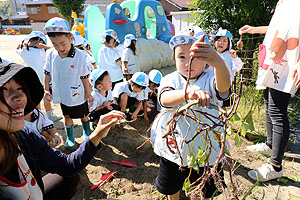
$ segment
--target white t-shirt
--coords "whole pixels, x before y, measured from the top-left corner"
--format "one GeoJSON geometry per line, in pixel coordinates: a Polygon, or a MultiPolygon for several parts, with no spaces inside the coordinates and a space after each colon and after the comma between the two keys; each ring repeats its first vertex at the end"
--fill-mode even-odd
{"type": "Polygon", "coordinates": [[[113,82],[119,81],[123,79],[123,75],[122,71],[120,67],[116,62],[119,59],[121,59],[121,57],[118,52],[118,51],[113,48],[103,45],[100,49],[98,53],[98,65],[100,69],[103,69],[108,71],[112,81],[113,82]]]}
{"type": "Polygon", "coordinates": [[[299,60],[300,52],[299,42],[300,36],[300,0],[279,0],[276,9],[268,28],[263,44],[265,48],[264,50],[260,51],[260,63],[264,63],[259,68],[258,77],[256,82],[257,86],[257,89],[264,89],[267,87],[271,88],[294,95],[297,90],[295,83],[300,77],[296,77],[293,81],[291,74],[299,60]],[[277,54],[273,52],[278,52],[277,54]]]}
{"type": "Polygon", "coordinates": [[[26,47],[24,47],[20,49],[17,49],[17,54],[21,56],[24,62],[24,66],[28,66],[34,69],[38,75],[39,78],[42,84],[44,83],[44,73],[43,71],[46,60],[46,51],[43,49],[42,49],[31,47],[30,46],[28,51],[26,47]]]}
{"type": "Polygon", "coordinates": [[[88,78],[90,73],[86,60],[87,54],[83,53],[82,51],[75,48],[72,48],[69,56],[62,59],[54,48],[47,51],[47,56],[46,63],[44,69],[46,74],[50,76],[52,85],[52,93],[53,103],[61,103],[67,106],[75,106],[83,104],[86,101],[85,96],[85,91],[83,83],[81,79],[88,78]]]}
{"type": "Polygon", "coordinates": [[[143,91],[139,92],[140,93],[135,93],[129,89],[130,85],[130,82],[128,81],[124,82],[121,82],[116,84],[113,90],[113,98],[114,98],[118,99],[120,95],[120,94],[125,93],[130,97],[136,98],[138,101],[142,101],[145,100],[145,96],[143,91]]]}
{"type": "MultiPolygon", "coordinates": [[[[185,118],[181,117],[178,121],[175,129],[175,133],[177,144],[182,148],[179,148],[183,159],[183,166],[187,166],[187,157],[189,153],[188,145],[195,155],[199,153],[198,146],[204,151],[206,144],[206,139],[200,135],[195,138],[194,142],[187,144],[183,141],[186,136],[186,141],[192,138],[196,132],[197,128],[202,128],[200,124],[195,123],[195,121],[189,118],[185,118]],[[194,148],[192,148],[192,144],[194,144],[194,148]]],[[[166,159],[175,163],[180,166],[182,161],[177,153],[171,153],[166,144],[166,139],[160,136],[165,132],[166,128],[166,123],[169,119],[172,113],[171,111],[165,112],[169,109],[162,105],[162,110],[155,119],[151,128],[151,132],[155,135],[154,152],[159,156],[166,158],[166,159]]],[[[222,101],[218,100],[216,96],[217,95],[215,87],[215,78],[213,70],[208,72],[203,72],[198,79],[194,82],[190,82],[188,88],[192,88],[196,90],[203,90],[207,92],[211,97],[211,102],[217,105],[222,105],[222,101]]],[[[168,88],[172,90],[185,90],[186,81],[178,71],[173,72],[162,78],[158,92],[159,96],[160,96],[161,92],[168,88]]],[[[209,135],[211,139],[212,145],[211,153],[209,161],[209,165],[213,165],[217,159],[220,149],[214,133],[210,130],[209,135]]],[[[218,117],[220,112],[214,109],[195,106],[192,107],[194,108],[218,117]]],[[[211,121],[202,115],[199,115],[199,120],[204,123],[212,125],[211,121]]],[[[172,107],[172,110],[175,110],[179,107],[185,105],[185,103],[180,104],[180,105],[172,107]]],[[[175,152],[177,152],[174,144],[170,144],[170,148],[175,152]]],[[[223,128],[221,127],[214,129],[221,133],[223,132],[223,128]]],[[[229,147],[228,141],[227,145],[228,149],[229,147]]],[[[160,97],[157,98],[160,102],[160,97]]],[[[213,120],[217,122],[214,118],[213,120]]]]}
{"type": "Polygon", "coordinates": [[[122,69],[124,73],[124,66],[123,62],[125,61],[129,63],[127,63],[128,73],[130,74],[134,74],[136,72],[140,72],[140,68],[137,61],[136,62],[136,57],[133,53],[133,52],[130,48],[126,48],[123,50],[122,57],[122,69]]]}
{"type": "Polygon", "coordinates": [[[53,122],[52,121],[48,119],[47,115],[45,115],[41,110],[37,111],[36,108],[33,112],[33,115],[34,121],[30,122],[31,121],[24,120],[25,126],[26,126],[38,132],[39,132],[50,129],[50,128],[54,128],[53,122]]]}
{"type": "Polygon", "coordinates": [[[104,102],[111,101],[113,101],[112,91],[110,90],[107,91],[107,96],[104,96],[100,94],[98,90],[93,90],[91,94],[93,96],[94,100],[93,102],[89,102],[89,111],[91,112],[97,108],[98,107],[102,106],[104,102]]]}
{"type": "Polygon", "coordinates": [[[9,181],[3,177],[0,176],[0,193],[4,195],[4,197],[16,200],[24,200],[33,199],[37,200],[39,199],[43,199],[43,195],[41,190],[32,174],[30,169],[23,155],[24,154],[20,154],[17,158],[19,177],[21,181],[21,183],[13,183],[9,181]]]}
{"type": "Polygon", "coordinates": [[[84,50],[82,50],[78,49],[87,55],[86,57],[87,59],[87,65],[90,71],[90,72],[94,70],[94,68],[93,64],[95,64],[96,63],[94,58],[93,55],[91,55],[84,50]]]}

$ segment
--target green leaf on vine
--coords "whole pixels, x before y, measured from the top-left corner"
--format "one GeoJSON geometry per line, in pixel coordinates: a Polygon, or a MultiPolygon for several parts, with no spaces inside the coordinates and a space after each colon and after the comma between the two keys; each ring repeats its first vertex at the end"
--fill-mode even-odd
{"type": "Polygon", "coordinates": [[[252,114],[252,112],[251,109],[245,117],[243,121],[247,122],[249,124],[249,128],[251,131],[255,131],[253,119],[252,114]]]}
{"type": "Polygon", "coordinates": [[[230,120],[230,121],[234,123],[235,122],[240,120],[241,119],[238,113],[235,113],[230,120]]]}
{"type": "Polygon", "coordinates": [[[243,142],[240,137],[238,133],[237,132],[234,136],[235,140],[235,144],[239,147],[243,142]]]}
{"type": "Polygon", "coordinates": [[[199,165],[204,164],[205,161],[207,157],[206,154],[205,150],[204,152],[200,147],[198,147],[199,151],[197,155],[198,161],[198,163],[199,165]]]}
{"type": "Polygon", "coordinates": [[[199,168],[196,160],[196,156],[193,154],[191,153],[187,155],[187,160],[188,166],[192,168],[196,171],[197,171],[198,174],[199,172],[199,168]]]}
{"type": "Polygon", "coordinates": [[[229,126],[226,131],[227,133],[227,135],[232,135],[233,134],[233,130],[232,126],[229,126]]]}
{"type": "Polygon", "coordinates": [[[189,178],[186,178],[183,185],[185,193],[186,194],[189,192],[190,188],[190,183],[191,185],[189,178]]]}
{"type": "Polygon", "coordinates": [[[242,127],[241,134],[244,138],[246,135],[247,131],[249,128],[249,124],[248,123],[243,121],[241,125],[242,127]]]}

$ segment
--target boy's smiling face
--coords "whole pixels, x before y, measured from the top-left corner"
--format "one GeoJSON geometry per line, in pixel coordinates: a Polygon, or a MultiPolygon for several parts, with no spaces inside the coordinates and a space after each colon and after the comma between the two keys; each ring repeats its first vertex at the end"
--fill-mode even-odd
{"type": "MultiPolygon", "coordinates": [[[[190,50],[190,49],[192,45],[193,44],[179,44],[181,45],[177,45],[174,50],[174,56],[175,62],[177,69],[183,76],[188,77],[189,71],[190,50]]],[[[195,58],[192,63],[191,70],[191,78],[196,78],[204,71],[206,64],[206,63],[200,60],[195,58]]]]}
{"type": "Polygon", "coordinates": [[[61,57],[63,58],[67,57],[71,48],[71,45],[73,40],[73,36],[71,33],[69,37],[68,35],[63,35],[54,37],[50,37],[50,39],[54,47],[58,52],[61,57]]]}

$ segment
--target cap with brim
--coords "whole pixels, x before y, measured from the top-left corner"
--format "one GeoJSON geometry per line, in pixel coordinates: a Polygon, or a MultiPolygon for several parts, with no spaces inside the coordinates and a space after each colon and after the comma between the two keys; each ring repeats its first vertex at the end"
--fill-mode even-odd
{"type": "Polygon", "coordinates": [[[44,33],[40,31],[32,31],[31,33],[24,38],[24,41],[28,40],[26,41],[28,41],[33,38],[38,37],[43,40],[46,45],[47,43],[47,39],[44,33]]]}
{"type": "Polygon", "coordinates": [[[152,70],[150,71],[148,77],[149,75],[149,80],[153,82],[153,83],[160,84],[161,78],[162,80],[162,75],[160,71],[156,70],[152,70]]]}
{"type": "Polygon", "coordinates": [[[54,17],[47,21],[47,22],[44,28],[44,31],[46,34],[51,33],[57,32],[60,33],[70,33],[70,27],[68,22],[64,19],[58,17],[54,17]]]}
{"type": "Polygon", "coordinates": [[[201,28],[196,26],[191,26],[193,27],[188,27],[188,28],[180,32],[179,34],[172,37],[169,42],[169,45],[171,49],[174,49],[175,46],[182,44],[192,44],[201,36],[206,34],[201,28]]]}
{"type": "Polygon", "coordinates": [[[136,37],[132,34],[127,34],[124,38],[124,46],[126,49],[129,45],[130,47],[131,42],[134,40],[136,40],[136,37]]]}
{"type": "Polygon", "coordinates": [[[84,39],[80,34],[78,31],[74,30],[70,32],[73,34],[74,43],[74,46],[79,46],[84,44],[84,39]]]}
{"type": "Polygon", "coordinates": [[[138,85],[145,87],[148,86],[149,80],[148,76],[143,72],[138,72],[134,73],[131,79],[132,81],[138,85]]]}
{"type": "Polygon", "coordinates": [[[84,38],[84,40],[83,44],[86,48],[88,44],[89,46],[90,44],[87,39],[84,38]]]}
{"type": "Polygon", "coordinates": [[[232,42],[231,39],[232,41],[232,36],[231,32],[225,29],[220,28],[215,36],[216,37],[228,37],[229,41],[229,48],[230,50],[232,46],[232,42]]]}
{"type": "Polygon", "coordinates": [[[91,73],[89,79],[89,81],[92,87],[94,88],[96,87],[95,83],[100,76],[105,72],[106,72],[106,70],[100,69],[94,69],[91,73]]]}
{"type": "Polygon", "coordinates": [[[105,43],[106,41],[106,36],[110,36],[115,39],[118,43],[120,43],[119,39],[117,37],[117,33],[112,29],[107,29],[107,31],[106,29],[102,35],[101,34],[102,38],[102,43],[105,43]]]}
{"type": "MultiPolygon", "coordinates": [[[[23,82],[25,82],[26,85],[28,89],[30,97],[34,104],[37,105],[39,104],[43,97],[44,93],[43,87],[35,71],[30,67],[25,67],[25,66],[13,63],[9,63],[11,64],[0,64],[0,87],[2,87],[11,79],[17,75],[21,75],[18,77],[21,78],[23,82]]],[[[26,105],[24,113],[25,115],[31,112],[33,108],[30,108],[26,105]]]]}

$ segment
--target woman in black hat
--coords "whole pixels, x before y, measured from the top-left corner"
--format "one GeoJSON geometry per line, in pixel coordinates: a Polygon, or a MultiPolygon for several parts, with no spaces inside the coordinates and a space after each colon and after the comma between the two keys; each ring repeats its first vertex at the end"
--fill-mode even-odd
{"type": "Polygon", "coordinates": [[[70,199],[76,193],[79,180],[78,172],[84,168],[94,156],[101,147],[100,141],[108,134],[110,127],[118,123],[123,116],[122,113],[115,111],[101,117],[97,127],[87,140],[83,142],[76,151],[68,155],[64,154],[57,150],[50,147],[40,134],[30,129],[24,127],[24,115],[32,111],[41,100],[44,92],[37,75],[33,69],[16,64],[11,64],[5,65],[1,64],[0,67],[0,199],[70,199]],[[50,173],[41,178],[41,170],[45,171],[50,173]]]}

